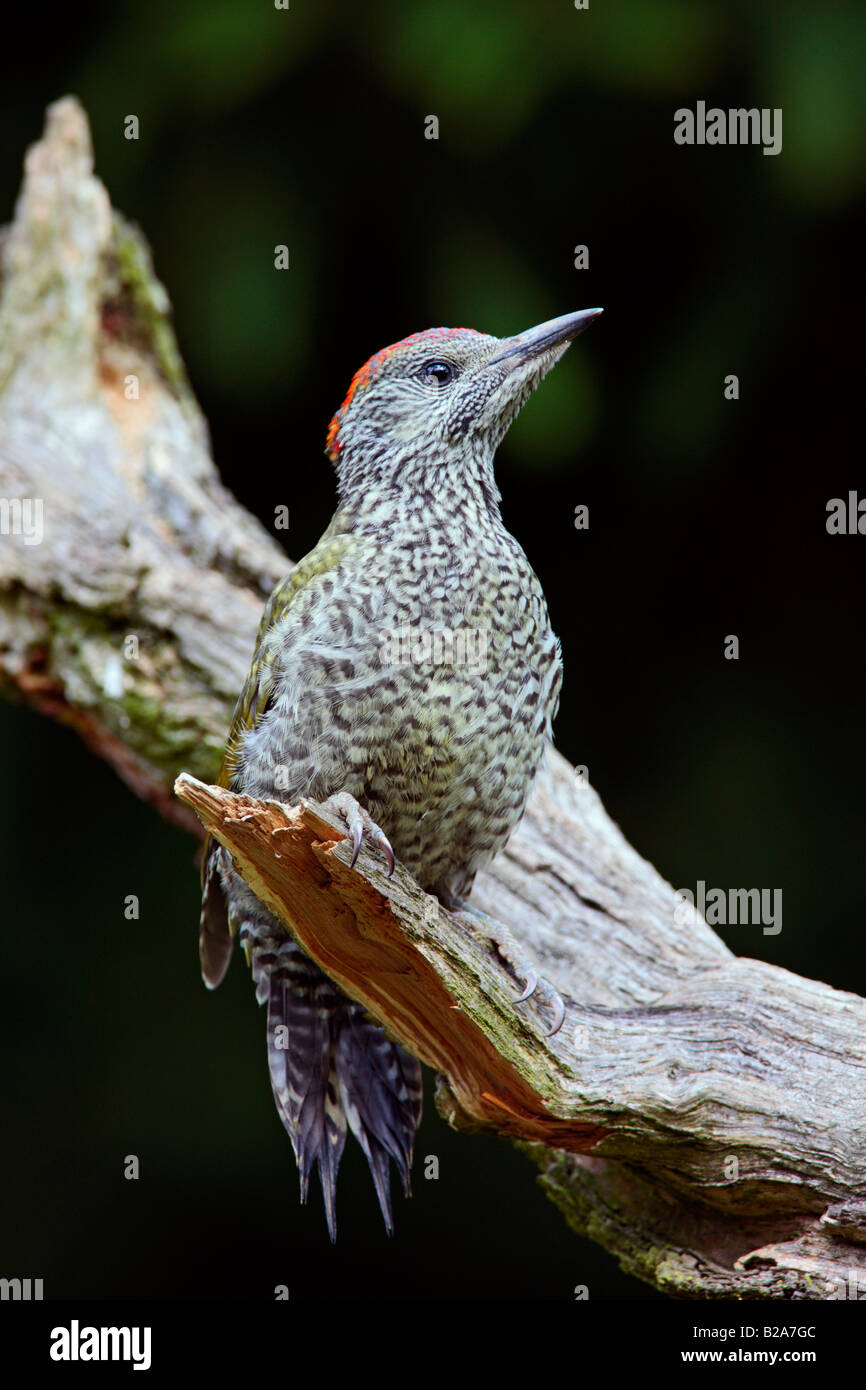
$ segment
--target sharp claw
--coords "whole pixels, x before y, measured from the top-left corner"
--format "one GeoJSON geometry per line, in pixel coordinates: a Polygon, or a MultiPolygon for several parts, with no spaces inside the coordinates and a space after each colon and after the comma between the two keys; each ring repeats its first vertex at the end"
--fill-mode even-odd
{"type": "Polygon", "coordinates": [[[359,820],[355,825],[353,831],[353,855],[351,860],[350,867],[354,868],[359,855],[363,839],[363,825],[359,820]]]}
{"type": "Polygon", "coordinates": [[[494,930],[488,932],[489,937],[503,958],[518,976],[525,974],[524,991],[515,998],[514,1003],[524,1002],[534,994],[540,983],[544,986],[539,995],[539,1004],[550,1004],[553,1016],[552,1026],[544,1036],[551,1037],[558,1033],[564,1023],[565,1005],[561,997],[546,980],[542,982],[536,969],[526,969],[525,965],[514,950],[516,943],[510,939],[509,933],[484,912],[458,897],[442,902],[450,911],[465,912],[490,923],[494,930]]]}
{"type": "Polygon", "coordinates": [[[554,992],[552,1001],[552,1005],[554,1017],[553,1025],[545,1036],[551,1037],[557,1033],[562,1026],[565,1015],[565,1009],[564,1002],[559,994],[554,992]]]}
{"type": "Polygon", "coordinates": [[[383,837],[382,848],[388,864],[388,877],[390,878],[393,874],[395,866],[395,858],[393,850],[388,840],[383,837]]]}
{"type": "Polygon", "coordinates": [[[530,970],[527,976],[523,993],[517,996],[515,1003],[523,1002],[532,996],[538,984],[538,973],[534,970],[530,970]]]}

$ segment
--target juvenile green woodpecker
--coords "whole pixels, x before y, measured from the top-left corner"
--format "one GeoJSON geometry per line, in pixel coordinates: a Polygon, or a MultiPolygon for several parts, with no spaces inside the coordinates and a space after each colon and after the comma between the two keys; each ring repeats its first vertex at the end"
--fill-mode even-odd
{"type": "MultiPolygon", "coordinates": [[[[562,665],[541,587],[522,550],[502,522],[493,468],[494,452],[527,398],[576,337],[602,312],[594,308],[563,316],[504,340],[462,328],[419,332],[375,354],[356,374],[328,430],[326,451],[337,472],[339,507],[319,543],[274,590],[264,610],[251,669],[234,711],[219,782],[245,795],[292,804],[303,798],[328,802],[347,824],[356,857],[364,838],[393,864],[394,856],[449,910],[463,908],[476,874],[501,848],[522,814],[558,706],[562,665]]],[[[214,989],[226,974],[235,935],[246,951],[260,1004],[267,1004],[268,1055],[273,1094],[299,1166],[302,1201],[317,1164],[331,1239],[336,1238],[335,1179],[349,1128],[367,1156],[386,1227],[391,1231],[390,1160],[408,1193],[414,1135],[421,1112],[421,1067],[322,972],[242,880],[227,853],[212,842],[205,848],[200,944],[203,980],[214,989]]],[[[538,982],[529,970],[524,999],[538,982]]]]}

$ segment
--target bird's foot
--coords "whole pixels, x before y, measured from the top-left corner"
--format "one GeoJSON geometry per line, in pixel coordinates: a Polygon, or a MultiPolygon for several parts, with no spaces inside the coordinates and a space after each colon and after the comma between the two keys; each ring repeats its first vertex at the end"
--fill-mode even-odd
{"type": "Polygon", "coordinates": [[[522,954],[518,943],[507,928],[482,910],[470,904],[463,899],[454,897],[447,905],[449,910],[467,913],[478,921],[480,931],[495,947],[502,959],[524,983],[523,991],[515,999],[514,1003],[522,1003],[534,996],[539,1003],[550,1008],[552,1015],[552,1025],[547,1033],[548,1037],[555,1035],[561,1027],[564,1019],[565,1005],[559,993],[545,980],[522,954]]]}
{"type": "Polygon", "coordinates": [[[350,867],[355,866],[365,835],[369,843],[382,851],[388,864],[388,877],[393,874],[395,863],[394,852],[387,837],[365,809],[347,791],[331,795],[322,805],[344,821],[351,835],[353,846],[353,852],[350,867]]]}

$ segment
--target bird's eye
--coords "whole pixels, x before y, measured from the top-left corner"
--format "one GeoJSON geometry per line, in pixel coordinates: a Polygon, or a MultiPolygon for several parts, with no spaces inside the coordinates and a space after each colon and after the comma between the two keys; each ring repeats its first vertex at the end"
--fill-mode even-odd
{"type": "Polygon", "coordinates": [[[454,378],[456,374],[455,368],[451,363],[441,360],[432,360],[425,363],[420,370],[419,375],[425,383],[442,387],[448,385],[454,378]]]}

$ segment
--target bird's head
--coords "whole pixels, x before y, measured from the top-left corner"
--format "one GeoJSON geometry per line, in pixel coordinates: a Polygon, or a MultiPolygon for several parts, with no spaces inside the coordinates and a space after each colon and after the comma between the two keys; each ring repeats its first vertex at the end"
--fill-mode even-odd
{"type": "Polygon", "coordinates": [[[342,498],[369,487],[417,486],[424,477],[444,469],[448,475],[461,468],[492,488],[492,455],[528,397],[574,339],[603,311],[597,307],[562,316],[503,340],[465,328],[438,328],[416,333],[374,354],[354,376],[345,399],[329,425],[326,453],[336,466],[342,498]]]}

